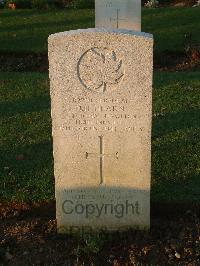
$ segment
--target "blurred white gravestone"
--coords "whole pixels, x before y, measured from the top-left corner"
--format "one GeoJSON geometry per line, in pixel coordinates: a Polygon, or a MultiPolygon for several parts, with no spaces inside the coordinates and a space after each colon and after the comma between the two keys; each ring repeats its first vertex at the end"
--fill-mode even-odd
{"type": "Polygon", "coordinates": [[[128,29],[132,30],[141,31],[141,0],[95,0],[95,27],[98,28],[113,28],[128,29]]]}

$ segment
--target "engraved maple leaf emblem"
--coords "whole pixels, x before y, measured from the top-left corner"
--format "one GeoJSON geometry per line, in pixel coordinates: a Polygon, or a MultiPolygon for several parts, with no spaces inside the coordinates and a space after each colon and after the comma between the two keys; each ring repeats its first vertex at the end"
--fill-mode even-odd
{"type": "Polygon", "coordinates": [[[86,52],[81,58],[79,62],[78,71],[78,75],[81,82],[86,88],[95,91],[104,92],[112,88],[115,88],[117,84],[121,81],[124,75],[123,68],[123,64],[122,60],[118,59],[117,55],[116,55],[115,51],[109,50],[105,48],[92,48],[86,52]]]}

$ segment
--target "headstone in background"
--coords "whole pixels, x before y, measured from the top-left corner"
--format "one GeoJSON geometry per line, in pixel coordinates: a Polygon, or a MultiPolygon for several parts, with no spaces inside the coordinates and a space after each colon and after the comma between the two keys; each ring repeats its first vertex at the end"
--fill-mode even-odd
{"type": "Polygon", "coordinates": [[[98,28],[115,28],[128,29],[132,30],[141,31],[141,0],[95,0],[95,27],[98,28]]]}
{"type": "Polygon", "coordinates": [[[150,224],[150,197],[151,163],[152,75],[153,40],[151,35],[123,30],[95,29],[87,29],[54,34],[49,37],[49,53],[53,131],[55,179],[57,222],[59,232],[67,232],[74,227],[83,228],[113,230],[122,230],[129,227],[149,228],[150,224]]]}

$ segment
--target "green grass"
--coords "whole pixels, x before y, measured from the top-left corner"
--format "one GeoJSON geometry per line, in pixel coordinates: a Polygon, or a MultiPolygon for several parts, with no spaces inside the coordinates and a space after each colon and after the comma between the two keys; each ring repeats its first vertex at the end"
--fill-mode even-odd
{"type": "MultiPolygon", "coordinates": [[[[49,10],[45,11],[29,10],[17,10],[13,11],[9,10],[0,10],[0,51],[13,51],[17,52],[22,51],[47,52],[47,39],[50,34],[57,32],[65,31],[73,29],[94,27],[94,10],[49,10]]],[[[159,9],[143,9],[142,16],[142,30],[154,34],[155,42],[155,52],[158,53],[168,50],[175,51],[183,51],[184,34],[189,32],[193,35],[194,42],[200,42],[200,8],[161,8],[159,9]]]]}
{"type": "Polygon", "coordinates": [[[164,200],[168,199],[169,201],[176,200],[185,201],[200,200],[200,119],[200,72],[186,73],[159,73],[155,74],[153,98],[153,111],[154,115],[153,124],[153,160],[152,164],[153,170],[153,191],[152,198],[158,200],[164,200]]]}
{"type": "Polygon", "coordinates": [[[17,10],[13,11],[7,10],[0,11],[0,51],[26,51],[43,52],[47,51],[47,39],[50,34],[57,32],[65,31],[73,29],[93,27],[94,25],[94,10],[58,10],[51,10],[46,11],[30,10],[17,10]]]}
{"type": "Polygon", "coordinates": [[[199,35],[200,29],[200,8],[160,8],[158,9],[150,9],[152,10],[144,9],[143,12],[143,30],[147,32],[153,33],[155,41],[155,52],[158,53],[168,50],[171,51],[178,51],[182,52],[184,48],[184,37],[185,33],[190,33],[192,36],[192,41],[197,44],[200,43],[200,33],[199,35]]]}
{"type": "Polygon", "coordinates": [[[0,130],[0,144],[1,148],[0,161],[1,197],[6,199],[29,200],[43,200],[53,198],[53,170],[51,136],[50,101],[49,96],[49,87],[47,75],[36,73],[22,74],[8,73],[0,76],[0,89],[1,93],[0,102],[1,121],[0,130]],[[16,160],[22,153],[24,156],[25,160],[16,160]]]}
{"type": "MultiPolygon", "coordinates": [[[[47,74],[39,73],[0,73],[0,110],[1,114],[0,135],[0,198],[7,200],[21,200],[28,201],[49,200],[54,198],[54,186],[51,129],[49,85],[47,74]],[[20,159],[20,153],[25,157],[20,159]]],[[[153,102],[153,109],[154,117],[153,122],[152,159],[152,199],[156,201],[200,201],[200,133],[200,98],[199,94],[200,88],[200,72],[186,73],[155,73],[154,79],[153,102]]]]}

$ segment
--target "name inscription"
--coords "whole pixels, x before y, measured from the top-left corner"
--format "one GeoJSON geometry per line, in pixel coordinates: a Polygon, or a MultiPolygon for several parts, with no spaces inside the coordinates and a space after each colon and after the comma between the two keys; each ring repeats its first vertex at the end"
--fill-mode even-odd
{"type": "Polygon", "coordinates": [[[129,107],[134,104],[131,99],[123,98],[119,99],[113,98],[101,98],[99,99],[95,98],[91,98],[73,97],[67,105],[64,99],[62,109],[63,107],[62,124],[56,125],[56,129],[65,133],[71,131],[106,131],[117,132],[115,131],[126,132],[135,131],[134,121],[137,118],[136,114],[129,112],[133,109],[129,107]]]}

